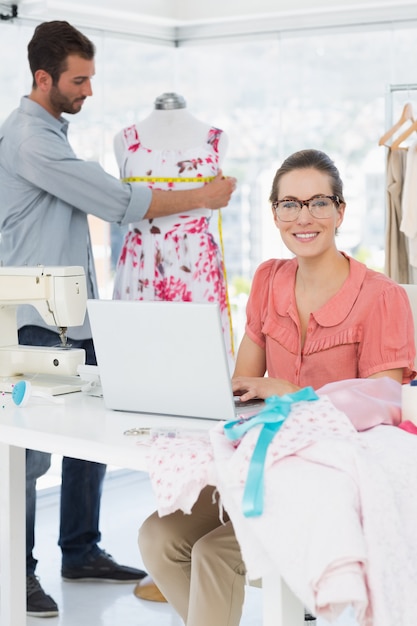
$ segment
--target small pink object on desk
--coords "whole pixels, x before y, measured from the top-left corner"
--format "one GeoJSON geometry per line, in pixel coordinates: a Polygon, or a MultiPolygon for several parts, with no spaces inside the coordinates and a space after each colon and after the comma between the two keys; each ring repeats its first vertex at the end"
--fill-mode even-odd
{"type": "Polygon", "coordinates": [[[401,397],[402,419],[400,427],[413,434],[417,434],[417,379],[416,379],[407,384],[402,385],[401,390],[401,397]]]}

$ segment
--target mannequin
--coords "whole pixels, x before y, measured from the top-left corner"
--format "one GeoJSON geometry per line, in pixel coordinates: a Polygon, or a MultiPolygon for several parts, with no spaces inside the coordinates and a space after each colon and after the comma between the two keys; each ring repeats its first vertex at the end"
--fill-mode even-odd
{"type": "MultiPolygon", "coordinates": [[[[130,225],[117,263],[113,295],[114,299],[190,301],[201,302],[219,302],[226,347],[232,369],[233,357],[230,317],[224,266],[220,249],[209,229],[212,212],[209,208],[197,208],[188,212],[151,220],[144,220],[130,225]]],[[[145,184],[154,189],[190,189],[205,183],[218,173],[227,147],[227,138],[224,132],[197,119],[187,109],[184,97],[169,91],[156,98],[153,111],[143,120],[119,131],[114,138],[114,149],[122,180],[131,184],[145,184]]]]}
{"type": "MultiPolygon", "coordinates": [[[[153,111],[146,118],[136,125],[143,144],[149,148],[162,150],[167,149],[184,150],[203,144],[210,126],[194,117],[186,108],[186,103],[183,97],[169,91],[156,98],[153,111]]],[[[122,130],[116,136],[114,140],[114,147],[116,159],[120,169],[125,146],[122,130]]],[[[219,165],[222,161],[227,149],[227,136],[222,132],[219,141],[219,165]]]]}

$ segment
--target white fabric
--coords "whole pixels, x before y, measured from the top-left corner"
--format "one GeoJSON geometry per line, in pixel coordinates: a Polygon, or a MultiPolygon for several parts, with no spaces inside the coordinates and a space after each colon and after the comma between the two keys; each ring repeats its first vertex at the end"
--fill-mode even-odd
{"type": "Polygon", "coordinates": [[[417,438],[394,427],[380,426],[357,435],[357,441],[339,439],[319,441],[272,465],[266,473],[265,488],[265,508],[262,517],[245,518],[241,511],[243,484],[232,480],[236,453],[221,433],[212,433],[218,476],[217,486],[238,538],[250,578],[259,578],[268,571],[279,571],[294,592],[313,613],[331,621],[347,606],[353,605],[359,626],[415,626],[415,591],[417,587],[417,549],[415,539],[415,528],[417,521],[417,472],[416,468],[417,438]]]}
{"type": "Polygon", "coordinates": [[[415,141],[408,147],[405,173],[403,186],[402,199],[402,218],[400,226],[400,230],[406,235],[408,242],[408,250],[409,262],[413,267],[417,267],[417,141],[415,141]]]}
{"type": "MultiPolygon", "coordinates": [[[[186,150],[202,144],[205,140],[211,126],[194,117],[187,109],[174,109],[170,110],[154,110],[147,117],[136,124],[142,143],[152,150],[186,150]]],[[[125,141],[121,130],[115,135],[114,142],[115,157],[121,170],[125,156],[125,141]]],[[[223,161],[228,145],[227,133],[223,132],[219,141],[219,164],[223,161]]]]}

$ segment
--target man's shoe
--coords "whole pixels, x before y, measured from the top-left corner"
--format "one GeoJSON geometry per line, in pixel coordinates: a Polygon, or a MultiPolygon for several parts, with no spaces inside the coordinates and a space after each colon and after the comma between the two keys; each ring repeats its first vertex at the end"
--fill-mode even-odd
{"type": "Polygon", "coordinates": [[[53,617],[58,616],[59,612],[58,607],[54,600],[48,595],[44,591],[41,586],[38,578],[34,575],[30,575],[26,577],[27,612],[27,616],[38,617],[53,617]]]}
{"type": "Polygon", "coordinates": [[[311,614],[305,610],[305,614],[304,621],[307,622],[316,622],[316,617],[311,614]]]}
{"type": "Polygon", "coordinates": [[[144,600],[156,602],[167,602],[166,598],[162,594],[158,587],[150,576],[146,576],[136,585],[133,592],[136,597],[144,600]]]}
{"type": "Polygon", "coordinates": [[[74,567],[67,567],[63,566],[61,572],[63,580],[69,582],[82,582],[87,581],[121,583],[134,583],[139,581],[147,575],[145,571],[121,565],[114,561],[112,557],[104,551],[100,551],[99,556],[90,556],[84,564],[74,567]]]}

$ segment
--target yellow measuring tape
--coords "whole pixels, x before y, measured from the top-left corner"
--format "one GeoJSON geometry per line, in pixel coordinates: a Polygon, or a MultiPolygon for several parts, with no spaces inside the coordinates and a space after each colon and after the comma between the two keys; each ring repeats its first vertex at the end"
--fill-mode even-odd
{"type": "Polygon", "coordinates": [[[226,302],[228,314],[229,324],[231,343],[231,348],[232,356],[235,356],[234,340],[232,320],[231,311],[231,307],[229,297],[228,287],[228,283],[225,259],[224,252],[224,248],[222,228],[222,219],[221,212],[219,209],[218,214],[218,227],[220,246],[222,256],[223,260],[223,266],[225,283],[226,289],[226,302]]]}
{"type": "MultiPolygon", "coordinates": [[[[204,177],[162,177],[143,176],[139,177],[126,177],[121,179],[123,183],[146,182],[175,183],[187,182],[185,183],[196,182],[204,182],[202,183],[210,182],[215,178],[214,176],[204,177]]],[[[232,356],[235,353],[231,311],[231,307],[229,298],[227,276],[225,260],[222,227],[222,219],[221,212],[219,209],[218,214],[218,227],[220,246],[223,262],[224,274],[226,289],[226,302],[228,314],[230,330],[231,344],[232,356]]]]}
{"type": "Polygon", "coordinates": [[[121,178],[122,182],[126,183],[137,182],[156,182],[171,183],[184,182],[188,183],[199,182],[211,182],[215,178],[214,176],[204,177],[162,177],[144,176],[139,177],[131,177],[121,178]]]}

